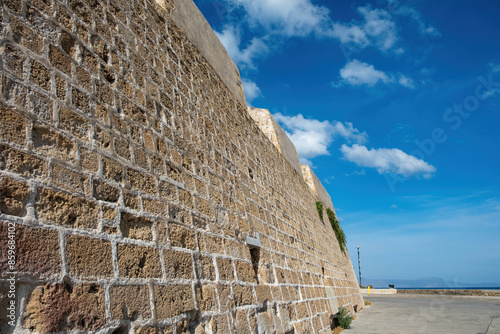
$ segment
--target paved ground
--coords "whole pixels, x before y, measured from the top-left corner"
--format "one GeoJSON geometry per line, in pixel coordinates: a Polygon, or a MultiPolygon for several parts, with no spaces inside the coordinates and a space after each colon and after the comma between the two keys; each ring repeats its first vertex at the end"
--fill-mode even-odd
{"type": "Polygon", "coordinates": [[[405,295],[383,296],[377,296],[371,295],[364,298],[374,303],[357,314],[357,319],[353,321],[351,328],[343,332],[347,334],[373,334],[377,333],[392,334],[500,334],[500,298],[489,297],[460,297],[438,296],[405,295]]]}

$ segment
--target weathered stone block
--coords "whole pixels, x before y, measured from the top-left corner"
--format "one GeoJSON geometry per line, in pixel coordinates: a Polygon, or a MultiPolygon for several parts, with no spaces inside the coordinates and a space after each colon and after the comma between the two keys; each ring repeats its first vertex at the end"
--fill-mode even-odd
{"type": "Polygon", "coordinates": [[[59,332],[82,331],[90,331],[98,329],[102,327],[106,324],[106,316],[104,290],[102,286],[95,284],[84,284],[75,286],[58,284],[51,285],[47,284],[36,288],[28,298],[23,325],[27,330],[43,333],[59,332]]]}
{"type": "Polygon", "coordinates": [[[118,319],[131,320],[133,321],[141,319],[146,320],[151,318],[151,312],[149,299],[150,299],[148,286],[139,286],[134,285],[130,286],[114,286],[110,287],[110,308],[112,319],[118,319]]]}
{"type": "Polygon", "coordinates": [[[40,220],[50,223],[64,225],[76,228],[89,228],[96,229],[98,225],[99,212],[96,204],[85,199],[50,189],[44,188],[38,188],[35,207],[38,213],[40,220]]]}
{"type": "Polygon", "coordinates": [[[89,128],[88,124],[85,118],[70,110],[64,107],[60,107],[59,116],[59,120],[60,128],[68,132],[72,135],[77,137],[83,140],[88,140],[88,136],[89,128]]]}
{"type": "Polygon", "coordinates": [[[1,138],[7,141],[20,145],[24,145],[26,141],[26,118],[22,115],[16,112],[11,110],[4,107],[0,107],[0,134],[1,138]]]}
{"type": "Polygon", "coordinates": [[[206,256],[197,254],[196,256],[195,254],[195,263],[197,275],[198,280],[199,279],[215,281],[216,279],[216,273],[215,268],[213,262],[213,258],[211,257],[206,256]]]}
{"type": "Polygon", "coordinates": [[[152,214],[160,215],[162,216],[166,215],[167,211],[166,204],[162,202],[156,200],[143,197],[142,199],[143,209],[143,210],[152,214]]]}
{"type": "Polygon", "coordinates": [[[73,160],[75,151],[75,148],[72,141],[64,136],[53,131],[47,128],[38,125],[34,125],[32,132],[33,148],[43,154],[48,155],[66,160],[73,160]]]}
{"type": "Polygon", "coordinates": [[[149,247],[145,247],[129,244],[117,244],[117,252],[119,272],[120,277],[141,278],[159,278],[162,276],[160,259],[158,249],[149,247]]]}
{"type": "MultiPolygon", "coordinates": [[[[11,25],[12,37],[15,42],[31,50],[36,53],[40,53],[43,47],[43,43],[42,36],[37,34],[30,28],[16,18],[11,16],[11,25]]],[[[17,0],[13,0],[10,2],[18,2],[17,0]]]]}
{"type": "Polygon", "coordinates": [[[51,45],[49,47],[49,57],[50,61],[54,67],[69,76],[71,76],[71,63],[70,59],[65,56],[59,49],[51,45]]]}
{"type": "Polygon", "coordinates": [[[237,331],[243,333],[251,333],[252,331],[250,330],[248,321],[247,316],[247,310],[240,310],[236,311],[236,320],[235,318],[237,331]]]}
{"type": "Polygon", "coordinates": [[[30,191],[29,187],[26,183],[19,181],[6,177],[0,177],[0,212],[9,215],[20,216],[24,216],[25,207],[25,203],[30,195],[30,191]]]}
{"type": "Polygon", "coordinates": [[[235,304],[236,307],[253,304],[255,302],[255,298],[254,298],[252,286],[243,286],[236,284],[235,284],[231,287],[233,288],[235,304]]]}
{"type": "Polygon", "coordinates": [[[178,247],[190,249],[195,250],[197,246],[196,239],[196,235],[195,231],[174,223],[169,223],[169,233],[171,245],[174,247],[178,247]]]}
{"type": "Polygon", "coordinates": [[[0,241],[4,246],[0,248],[0,267],[2,272],[12,272],[27,273],[36,277],[50,277],[60,274],[60,260],[58,234],[57,231],[38,229],[7,222],[0,222],[0,241]],[[9,232],[14,232],[16,244],[15,249],[16,262],[13,270],[9,265],[8,242],[8,236],[9,232]]]}
{"type": "Polygon", "coordinates": [[[119,163],[111,159],[106,157],[102,157],[103,173],[104,176],[108,179],[116,182],[119,183],[123,181],[125,176],[123,168],[119,163]]]}
{"type": "Polygon", "coordinates": [[[128,238],[137,239],[148,240],[152,240],[152,228],[153,222],[147,218],[131,214],[126,212],[121,212],[120,227],[123,236],[128,238]]]}
{"type": "Polygon", "coordinates": [[[196,203],[196,210],[200,213],[205,215],[211,218],[215,217],[213,204],[205,199],[204,198],[196,197],[195,201],[196,203]]]}
{"type": "Polygon", "coordinates": [[[224,247],[224,243],[222,238],[208,234],[205,234],[204,237],[205,247],[204,251],[208,253],[220,254],[223,255],[225,254],[224,247]]]}
{"type": "Polygon", "coordinates": [[[143,149],[139,148],[135,147],[137,148],[134,148],[134,154],[135,162],[137,166],[147,170],[149,170],[149,163],[148,158],[146,154],[143,149]]]}
{"type": "Polygon", "coordinates": [[[23,69],[24,63],[27,58],[20,50],[9,44],[5,45],[4,53],[5,61],[8,68],[12,70],[18,77],[23,77],[23,69]]]}
{"type": "Polygon", "coordinates": [[[9,8],[12,12],[19,14],[21,14],[22,7],[22,3],[16,0],[5,0],[7,1],[3,1],[3,4],[9,8]]]}
{"type": "Polygon", "coordinates": [[[154,287],[155,300],[158,320],[163,320],[194,310],[194,299],[192,286],[188,284],[181,284],[177,285],[158,285],[154,287]]]}
{"type": "MultiPolygon", "coordinates": [[[[74,59],[76,51],[75,42],[72,36],[67,33],[63,31],[61,34],[60,41],[61,47],[65,53],[74,59]]],[[[41,1],[43,0],[38,0],[41,1]]]]}
{"type": "Polygon", "coordinates": [[[94,197],[98,200],[100,200],[108,202],[117,202],[120,196],[120,190],[98,179],[94,179],[93,182],[93,189],[94,197]]]}
{"type": "Polygon", "coordinates": [[[59,100],[64,101],[66,100],[67,95],[67,91],[66,82],[58,75],[55,76],[56,88],[56,94],[59,100]]]}
{"type": "Polygon", "coordinates": [[[125,206],[137,211],[140,211],[140,198],[138,194],[133,192],[128,191],[124,189],[123,192],[123,197],[125,206]]]}
{"type": "Polygon", "coordinates": [[[193,262],[191,254],[183,252],[172,250],[165,249],[163,252],[165,262],[166,272],[168,278],[177,278],[194,279],[194,275],[193,262]]]}
{"type": "Polygon", "coordinates": [[[54,184],[72,192],[77,192],[81,194],[89,194],[89,184],[88,179],[86,176],[59,165],[54,164],[52,167],[52,180],[54,184]]]}
{"type": "Polygon", "coordinates": [[[169,218],[178,222],[180,222],[186,225],[191,225],[191,216],[190,212],[174,204],[169,203],[169,209],[168,216],[169,218]]]}
{"type": "Polygon", "coordinates": [[[130,160],[131,157],[130,152],[130,147],[128,141],[122,138],[115,138],[114,141],[115,152],[121,157],[125,159],[130,160]]]}
{"type": "Polygon", "coordinates": [[[30,72],[32,82],[33,82],[39,86],[47,91],[50,91],[50,73],[48,69],[44,66],[38,62],[33,60],[31,63],[31,74],[30,72]]]}
{"type": "Polygon", "coordinates": [[[69,235],[66,239],[66,255],[68,266],[68,271],[71,276],[82,277],[96,276],[97,277],[113,277],[112,253],[111,242],[77,235],[69,235]]]}
{"type": "Polygon", "coordinates": [[[267,301],[268,302],[272,302],[273,298],[271,292],[270,286],[266,285],[257,285],[256,287],[255,285],[255,290],[257,297],[257,301],[259,304],[263,304],[267,301]]]}
{"type": "Polygon", "coordinates": [[[219,275],[219,279],[225,281],[232,281],[235,279],[234,272],[233,261],[230,259],[223,259],[217,258],[217,264],[219,275]]]}
{"type": "Polygon", "coordinates": [[[139,190],[156,196],[157,192],[156,180],[155,178],[140,171],[132,169],[128,169],[127,174],[129,183],[134,190],[139,190]]]}
{"type": "Polygon", "coordinates": [[[235,261],[235,264],[237,276],[239,281],[253,283],[257,283],[256,278],[256,274],[253,268],[252,264],[240,261],[235,261]]]}
{"type": "Polygon", "coordinates": [[[219,307],[218,302],[217,293],[215,285],[201,285],[199,284],[195,286],[195,290],[197,301],[199,311],[217,311],[219,307]]]}
{"type": "Polygon", "coordinates": [[[83,112],[85,113],[89,113],[90,111],[90,99],[88,95],[84,92],[74,87],[71,89],[72,97],[72,104],[83,112]]]}
{"type": "Polygon", "coordinates": [[[0,169],[4,170],[8,170],[22,175],[25,177],[47,177],[47,165],[45,161],[37,157],[16,149],[10,147],[2,144],[0,144],[0,169]]]}

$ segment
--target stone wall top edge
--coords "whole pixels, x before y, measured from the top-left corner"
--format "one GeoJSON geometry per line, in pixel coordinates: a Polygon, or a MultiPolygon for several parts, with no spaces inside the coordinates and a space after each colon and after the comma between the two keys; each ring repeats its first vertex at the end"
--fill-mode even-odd
{"type": "Polygon", "coordinates": [[[292,141],[276,120],[274,118],[269,110],[261,108],[247,107],[250,115],[260,129],[279,151],[302,178],[302,172],[296,148],[292,141]]]}
{"type": "Polygon", "coordinates": [[[206,19],[192,0],[173,0],[174,8],[171,13],[171,19],[184,33],[190,41],[194,45],[216,72],[227,87],[241,105],[246,106],[246,102],[242,87],[239,71],[236,65],[206,19]]]}
{"type": "Polygon", "coordinates": [[[333,203],[331,197],[324,187],[322,183],[311,168],[307,165],[301,165],[301,167],[304,177],[310,179],[308,183],[307,179],[306,182],[311,189],[313,193],[317,195],[320,201],[328,208],[334,210],[333,203]]]}

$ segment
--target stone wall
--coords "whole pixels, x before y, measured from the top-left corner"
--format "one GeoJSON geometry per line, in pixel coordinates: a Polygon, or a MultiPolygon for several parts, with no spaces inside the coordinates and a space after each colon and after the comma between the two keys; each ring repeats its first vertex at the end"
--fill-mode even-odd
{"type": "Polygon", "coordinates": [[[314,198],[303,179],[256,125],[247,112],[236,67],[220,44],[206,43],[216,37],[190,0],[56,0],[1,0],[0,34],[0,332],[39,333],[85,331],[104,333],[292,333],[326,332],[330,325],[329,317],[339,305],[362,308],[362,300],[349,256],[341,253],[332,229],[318,219],[314,198]],[[260,247],[249,246],[246,239],[259,237],[260,247]]]}

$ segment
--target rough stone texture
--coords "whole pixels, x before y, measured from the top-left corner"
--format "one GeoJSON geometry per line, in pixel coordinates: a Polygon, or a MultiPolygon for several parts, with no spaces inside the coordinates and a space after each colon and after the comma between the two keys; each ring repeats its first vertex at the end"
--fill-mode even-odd
{"type": "Polygon", "coordinates": [[[167,277],[172,279],[179,278],[194,279],[194,274],[193,263],[192,258],[190,253],[188,253],[172,250],[165,249],[163,254],[165,259],[166,271],[167,277]]]}
{"type": "Polygon", "coordinates": [[[7,0],[1,2],[0,95],[0,157],[1,271],[5,273],[9,223],[15,225],[19,295],[18,332],[50,332],[179,333],[322,332],[329,330],[329,317],[341,305],[362,308],[363,303],[349,256],[338,251],[333,230],[318,219],[314,201],[324,198],[318,182],[313,193],[302,176],[295,149],[278,124],[265,109],[258,112],[266,117],[254,120],[247,110],[237,69],[192,0],[85,0],[81,1],[7,0]],[[260,251],[250,250],[245,240],[259,233],[260,251]]]}
{"type": "Polygon", "coordinates": [[[66,256],[69,274],[73,276],[80,277],[96,276],[97,277],[112,277],[113,275],[112,267],[109,265],[112,261],[112,251],[110,242],[76,235],[71,235],[66,237],[66,256]]]}
{"type": "Polygon", "coordinates": [[[190,249],[196,249],[196,238],[195,231],[174,223],[175,224],[169,224],[169,231],[170,241],[172,246],[190,249]]]}
{"type": "Polygon", "coordinates": [[[22,145],[25,143],[26,137],[26,121],[25,117],[20,114],[1,105],[0,106],[0,138],[7,141],[17,144],[22,145]]]}
{"type": "Polygon", "coordinates": [[[47,285],[36,288],[29,297],[26,308],[25,317],[23,322],[24,328],[41,333],[60,332],[66,332],[76,330],[94,330],[99,328],[106,324],[105,315],[105,309],[104,288],[96,284],[85,284],[72,286],[59,284],[50,285],[47,285]]]}
{"type": "Polygon", "coordinates": [[[153,278],[161,277],[161,267],[158,249],[127,244],[118,244],[117,249],[118,266],[121,277],[142,278],[153,278]]]}
{"type": "Polygon", "coordinates": [[[140,319],[151,319],[151,312],[149,300],[149,288],[146,286],[133,286],[114,286],[110,287],[111,316],[115,319],[125,319],[134,321],[140,319]]]}
{"type": "Polygon", "coordinates": [[[120,224],[121,231],[123,236],[129,238],[135,239],[150,240],[152,239],[152,234],[151,230],[152,226],[152,221],[144,217],[136,216],[122,211],[121,217],[120,224]]]}
{"type": "Polygon", "coordinates": [[[12,178],[4,177],[0,179],[0,212],[8,215],[19,216],[24,216],[25,203],[30,195],[30,190],[27,184],[23,182],[11,179],[12,178]]]}
{"type": "MultiPolygon", "coordinates": [[[[196,6],[192,1],[172,0],[173,10],[171,15],[174,22],[183,32],[191,42],[195,44],[201,53],[214,69],[220,78],[239,102],[244,106],[246,103],[238,69],[217,37],[213,32],[209,24],[196,6]]],[[[157,2],[168,8],[167,4],[170,0],[158,0],[157,2]]]]}
{"type": "Polygon", "coordinates": [[[45,222],[49,223],[65,225],[73,227],[86,228],[97,228],[98,222],[98,208],[96,204],[83,198],[78,197],[67,194],[66,193],[45,188],[39,188],[36,199],[36,208],[40,219],[45,222]]]}
{"type": "Polygon", "coordinates": [[[188,284],[180,284],[178,285],[158,285],[154,287],[155,302],[158,320],[167,319],[195,309],[194,305],[193,290],[192,286],[188,284]]]}
{"type": "Polygon", "coordinates": [[[197,285],[195,288],[198,307],[200,311],[217,311],[219,307],[218,302],[217,294],[215,285],[197,285]]]}
{"type": "Polygon", "coordinates": [[[15,231],[16,250],[15,251],[16,258],[15,271],[38,277],[52,277],[60,274],[60,260],[58,235],[57,231],[38,228],[27,227],[9,222],[0,222],[0,241],[4,246],[0,248],[0,268],[3,273],[12,272],[8,265],[8,255],[7,250],[9,227],[15,231]]]}

